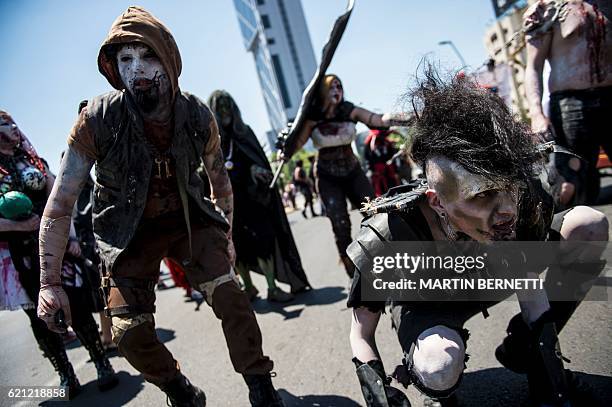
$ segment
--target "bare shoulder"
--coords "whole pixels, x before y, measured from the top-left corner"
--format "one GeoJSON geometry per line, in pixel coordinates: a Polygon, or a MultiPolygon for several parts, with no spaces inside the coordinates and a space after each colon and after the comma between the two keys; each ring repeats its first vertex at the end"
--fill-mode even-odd
{"type": "Polygon", "coordinates": [[[611,24],[610,20],[612,17],[611,13],[612,9],[609,5],[599,4],[600,3],[592,4],[583,0],[572,0],[566,2],[561,18],[560,23],[561,30],[560,34],[564,40],[573,36],[580,37],[596,37],[599,35],[598,30],[603,34],[609,30],[611,24]]]}
{"type": "Polygon", "coordinates": [[[544,0],[538,1],[528,7],[523,16],[523,29],[528,38],[534,38],[551,33],[556,25],[565,18],[568,12],[568,0],[544,0]]]}

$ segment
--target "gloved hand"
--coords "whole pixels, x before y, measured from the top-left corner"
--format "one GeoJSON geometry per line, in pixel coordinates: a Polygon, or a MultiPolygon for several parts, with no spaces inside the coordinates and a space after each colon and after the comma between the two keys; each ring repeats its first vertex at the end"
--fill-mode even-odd
{"type": "Polygon", "coordinates": [[[352,358],[356,367],[356,371],[361,387],[362,393],[366,402],[367,407],[410,407],[410,403],[403,392],[391,386],[391,378],[386,376],[382,362],[379,360],[374,360],[364,363],[356,358],[352,358]]]}

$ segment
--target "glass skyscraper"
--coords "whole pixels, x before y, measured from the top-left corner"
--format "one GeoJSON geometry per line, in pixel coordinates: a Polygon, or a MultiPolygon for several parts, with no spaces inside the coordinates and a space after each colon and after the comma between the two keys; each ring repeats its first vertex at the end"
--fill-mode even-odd
{"type": "Polygon", "coordinates": [[[316,62],[300,0],[233,0],[245,48],[253,54],[255,64],[266,106],[272,131],[277,133],[285,127],[288,121],[292,121],[296,115],[302,93],[316,70],[316,62]]]}

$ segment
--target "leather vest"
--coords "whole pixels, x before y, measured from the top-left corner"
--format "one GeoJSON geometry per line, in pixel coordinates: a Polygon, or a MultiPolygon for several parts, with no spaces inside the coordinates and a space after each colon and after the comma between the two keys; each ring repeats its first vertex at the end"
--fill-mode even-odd
{"type": "MultiPolygon", "coordinates": [[[[88,103],[88,122],[93,128],[98,157],[95,166],[96,183],[94,187],[93,226],[101,257],[109,271],[113,264],[132,239],[140,222],[145,205],[154,159],[143,133],[143,121],[130,96],[122,91],[114,91],[95,98],[88,103]]],[[[174,109],[174,135],[169,152],[174,161],[177,180],[188,228],[190,224],[188,202],[195,204],[205,217],[220,224],[222,228],[229,230],[229,225],[222,211],[214,205],[207,194],[208,180],[202,174],[204,149],[210,137],[210,121],[214,119],[207,106],[195,96],[182,91],[177,96],[174,109]]]]}

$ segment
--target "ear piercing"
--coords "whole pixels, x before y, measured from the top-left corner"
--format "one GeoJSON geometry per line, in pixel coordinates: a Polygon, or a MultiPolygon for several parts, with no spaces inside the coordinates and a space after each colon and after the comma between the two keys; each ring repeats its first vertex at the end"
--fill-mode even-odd
{"type": "Polygon", "coordinates": [[[439,215],[439,223],[441,228],[449,240],[454,241],[458,239],[458,235],[457,233],[451,225],[446,213],[442,211],[439,215]]]}

